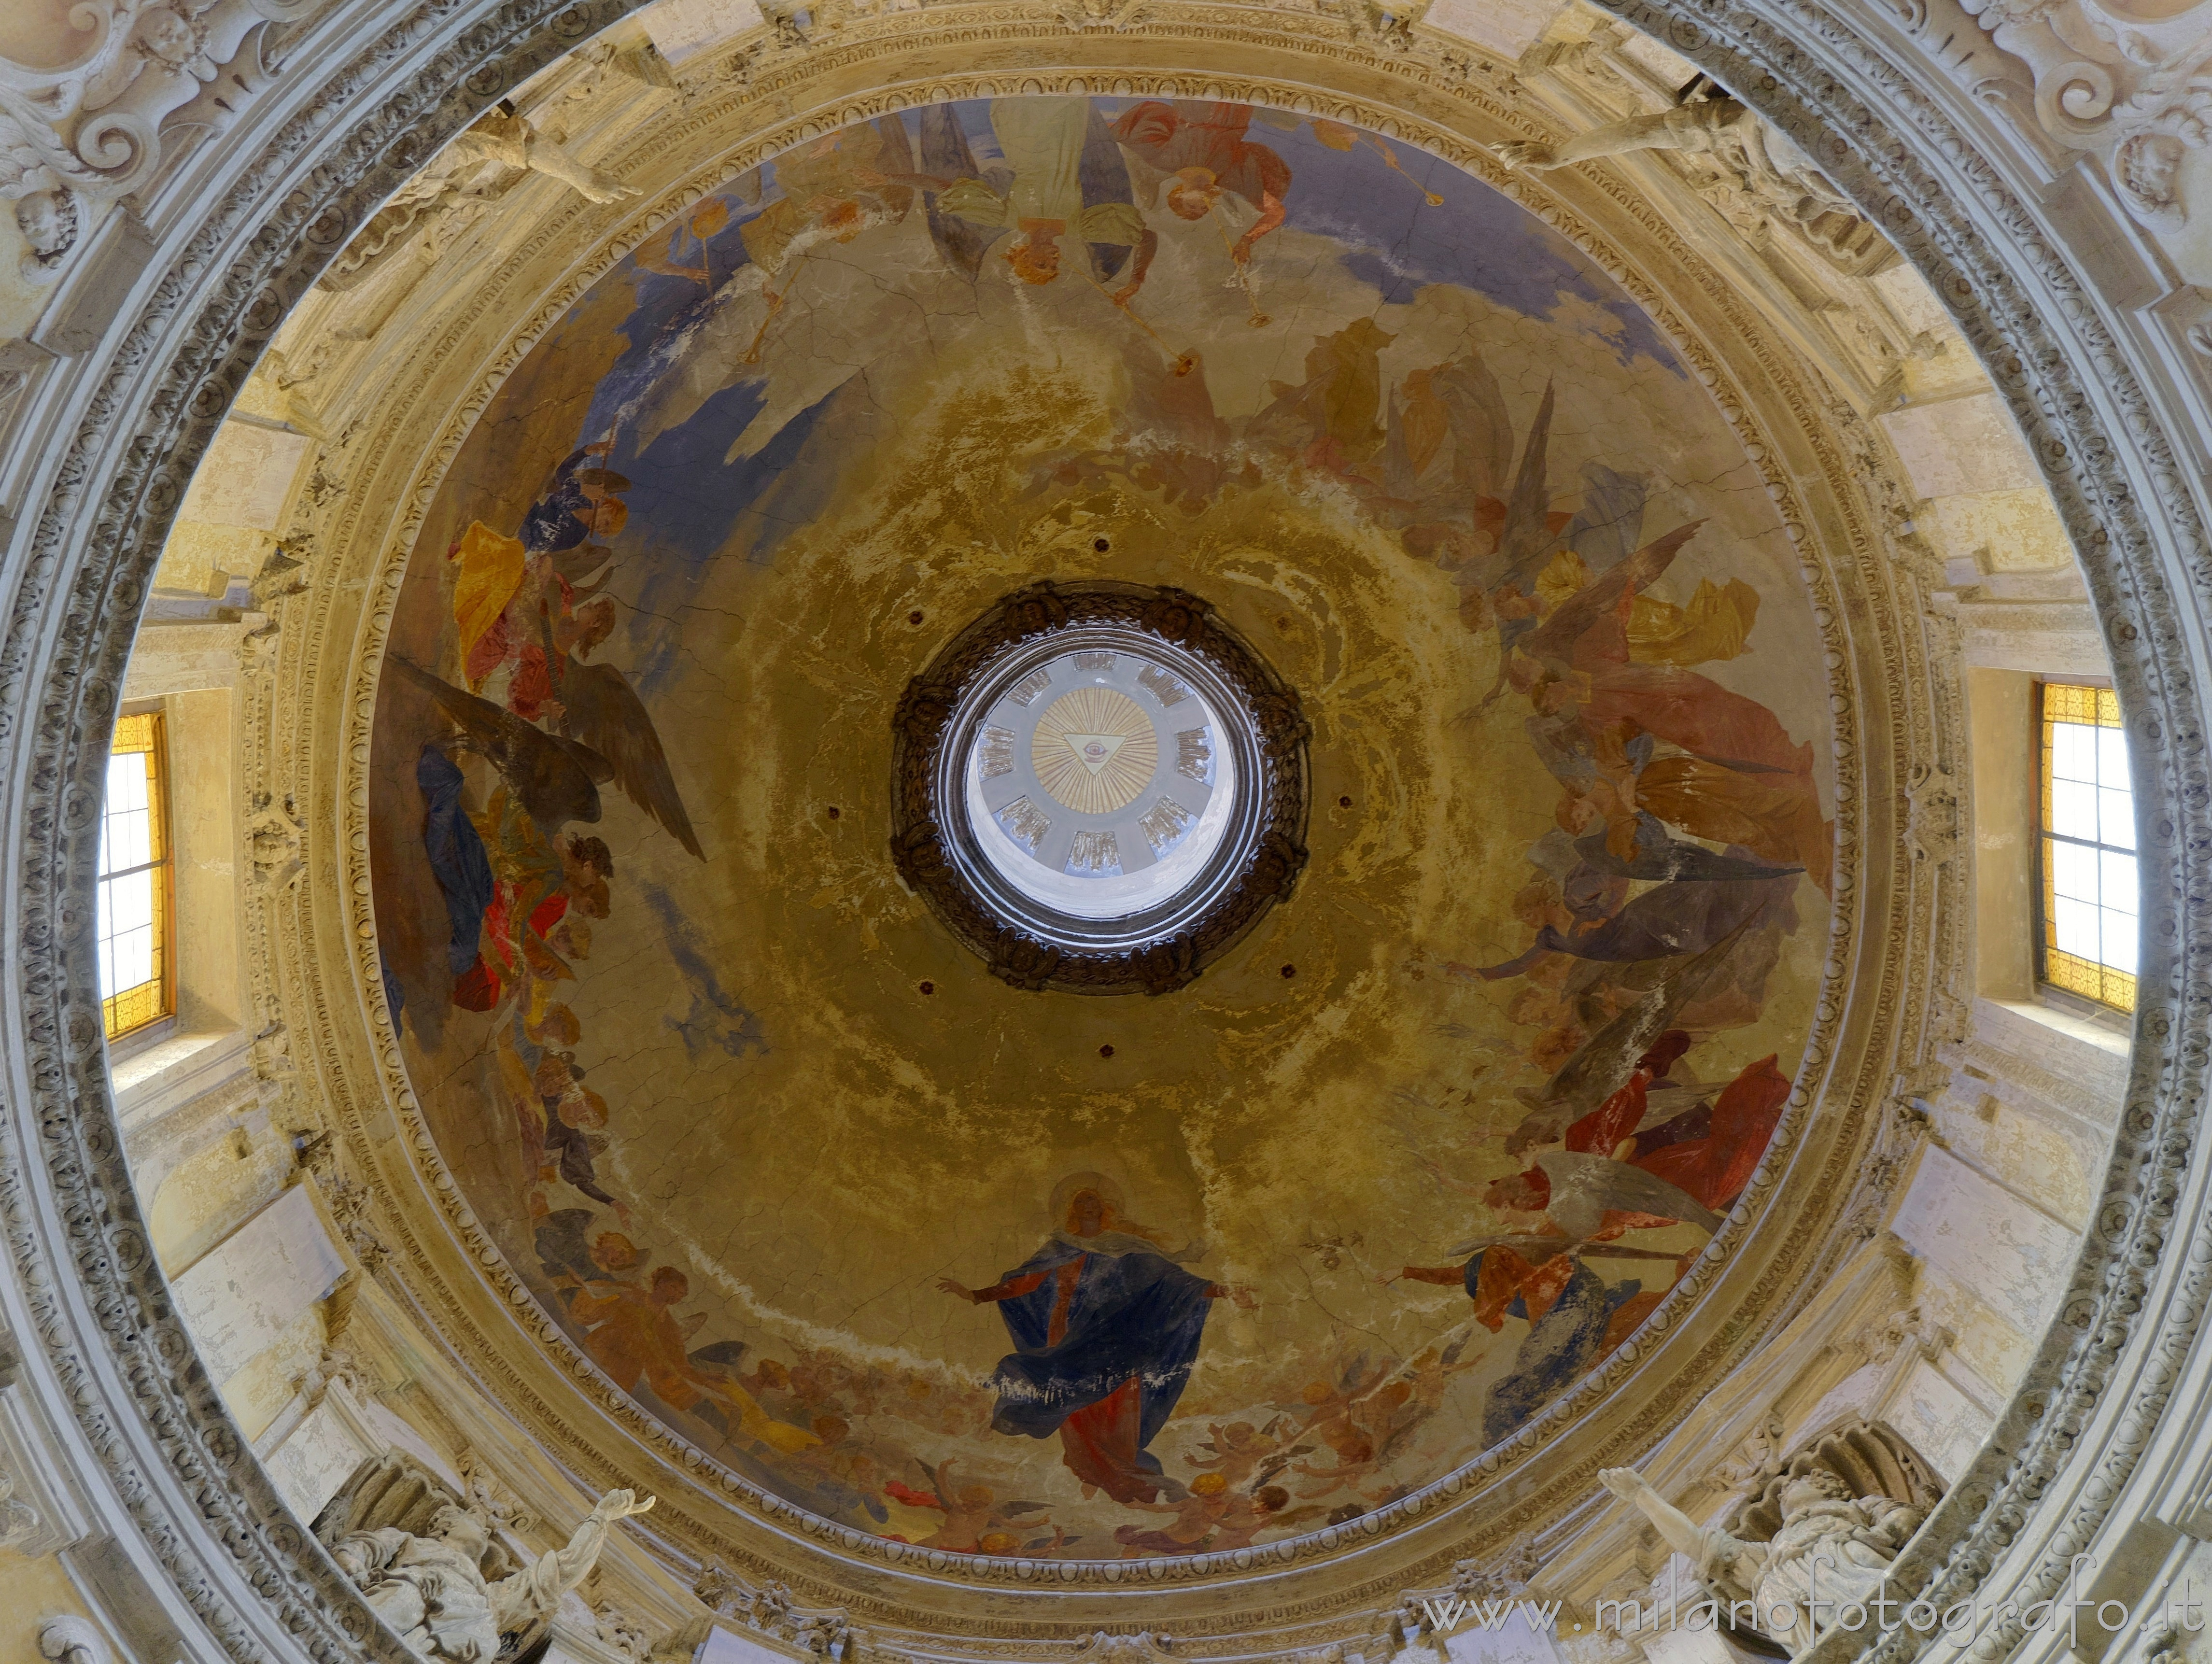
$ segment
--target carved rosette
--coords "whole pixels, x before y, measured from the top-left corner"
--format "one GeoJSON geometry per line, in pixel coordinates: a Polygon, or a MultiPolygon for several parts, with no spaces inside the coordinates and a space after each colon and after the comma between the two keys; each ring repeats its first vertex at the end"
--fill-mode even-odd
{"type": "Polygon", "coordinates": [[[901,878],[995,975],[1018,989],[1162,995],[1187,986],[1239,941],[1273,905],[1289,896],[1306,862],[1309,726],[1297,695],[1201,598],[1177,589],[1099,580],[1065,584],[1041,581],[1013,592],[959,634],[908,683],[894,713],[891,857],[901,878]],[[1017,651],[1088,625],[1133,629],[1204,664],[1251,731],[1252,778],[1239,788],[1249,793],[1254,817],[1226,882],[1216,886],[1202,911],[1152,938],[1091,948],[1056,939],[1008,915],[973,878],[978,864],[963,856],[975,835],[950,783],[960,768],[946,749],[960,745],[965,730],[955,717],[975,713],[975,692],[1017,651]]]}

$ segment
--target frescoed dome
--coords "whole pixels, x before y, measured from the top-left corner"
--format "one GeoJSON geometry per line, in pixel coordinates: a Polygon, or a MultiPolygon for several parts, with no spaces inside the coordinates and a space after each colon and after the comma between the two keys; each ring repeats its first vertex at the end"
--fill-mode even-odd
{"type": "Polygon", "coordinates": [[[720,1470],[842,1530],[936,1554],[1099,1562],[1247,1550],[1347,1526],[1579,1411],[1579,1391],[1725,1231],[1787,1109],[1826,953],[1835,796],[1824,653],[1793,544],[1733,428],[1644,314],[1568,244],[1480,181],[1338,123],[1258,107],[1094,96],[931,105],[811,138],[650,237],[557,321],[477,422],[429,511],[397,604],[375,724],[372,818],[378,941],[401,1005],[404,1063],[459,1192],[568,1348],[720,1470]]]}
{"type": "Polygon", "coordinates": [[[2168,1653],[2156,1586],[2187,1584],[2207,1193],[2197,921],[2212,818],[2199,779],[2205,182],[2185,114],[2211,6],[2146,0],[2118,51],[2086,0],[1914,15],[1767,1],[1423,0],[21,0],[1,23],[0,548],[12,609],[3,659],[8,1254],[0,1262],[0,1644],[81,1664],[242,1657],[483,1664],[1613,1664],[1634,1652],[1902,1660],[1977,1613],[1972,1652],[2037,1651],[2033,1610],[2089,1557],[2117,1664],[2168,1653]],[[1868,1601],[1804,1599],[1824,1545],[1868,1601]]]}

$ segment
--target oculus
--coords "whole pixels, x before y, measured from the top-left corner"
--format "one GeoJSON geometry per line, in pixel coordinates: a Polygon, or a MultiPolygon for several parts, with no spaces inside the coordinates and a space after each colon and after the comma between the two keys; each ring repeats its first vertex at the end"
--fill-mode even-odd
{"type": "Polygon", "coordinates": [[[1297,696],[1202,600],[1184,592],[1102,581],[1074,585],[1039,584],[1016,592],[964,629],[908,687],[895,720],[893,855],[902,876],[1000,977],[1018,987],[1092,993],[1166,993],[1187,984],[1289,891],[1305,860],[1306,728],[1297,696]]]}

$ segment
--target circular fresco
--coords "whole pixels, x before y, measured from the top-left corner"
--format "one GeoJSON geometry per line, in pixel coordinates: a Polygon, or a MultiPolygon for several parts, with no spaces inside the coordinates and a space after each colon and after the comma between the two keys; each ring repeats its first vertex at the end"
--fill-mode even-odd
{"type": "Polygon", "coordinates": [[[398,598],[377,700],[370,819],[378,944],[411,1083],[459,1192],[577,1361],[743,1480],[855,1530],[955,1554],[1117,1560],[1239,1549],[1359,1517],[1576,1410],[1579,1383],[1655,1309],[1747,1195],[1803,1054],[1826,944],[1834,793],[1824,656],[1794,548],[1735,431],[1645,315],[1569,246],[1484,184],[1364,131],[1243,105],[1042,96],[930,106],[811,139],[656,229],[584,294],[493,393],[428,509],[398,598]],[[1037,962],[1259,875],[1267,900],[1204,961],[1147,937],[1166,998],[1083,998],[1037,962]],[[1011,596],[1032,610],[998,671],[939,674],[1011,596]],[[1149,595],[1162,610],[1085,638],[1047,596],[1149,595]],[[1025,948],[978,950],[933,876],[953,869],[1025,948]],[[1265,672],[1240,682],[1190,639],[1209,619],[1265,672]]]}

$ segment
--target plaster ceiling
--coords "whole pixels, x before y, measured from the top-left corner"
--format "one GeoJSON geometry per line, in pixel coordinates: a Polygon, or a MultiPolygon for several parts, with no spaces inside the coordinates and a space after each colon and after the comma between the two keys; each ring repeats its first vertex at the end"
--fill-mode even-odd
{"type": "Polygon", "coordinates": [[[927,107],[812,140],[698,203],[589,289],[498,390],[447,474],[410,557],[379,691],[370,794],[376,932],[416,1092],[468,1205],[568,1340],[671,1430],[754,1485],[859,1531],[963,1554],[1107,1559],[1241,1548],[1353,1518],[1453,1473],[1528,1425],[1650,1315],[1751,1177],[1805,1045],[1825,944],[1834,792],[1824,662],[1798,560],[1753,460],[1648,318],[1571,246],[1478,179],[1350,126],[1246,106],[1023,98],[927,107]],[[1044,576],[1170,584],[1202,596],[1296,688],[1312,726],[1310,858],[1295,895],[1193,986],[1156,999],[1025,992],[994,979],[896,880],[888,850],[892,713],[909,676],[1006,592],[1044,576]]]}

